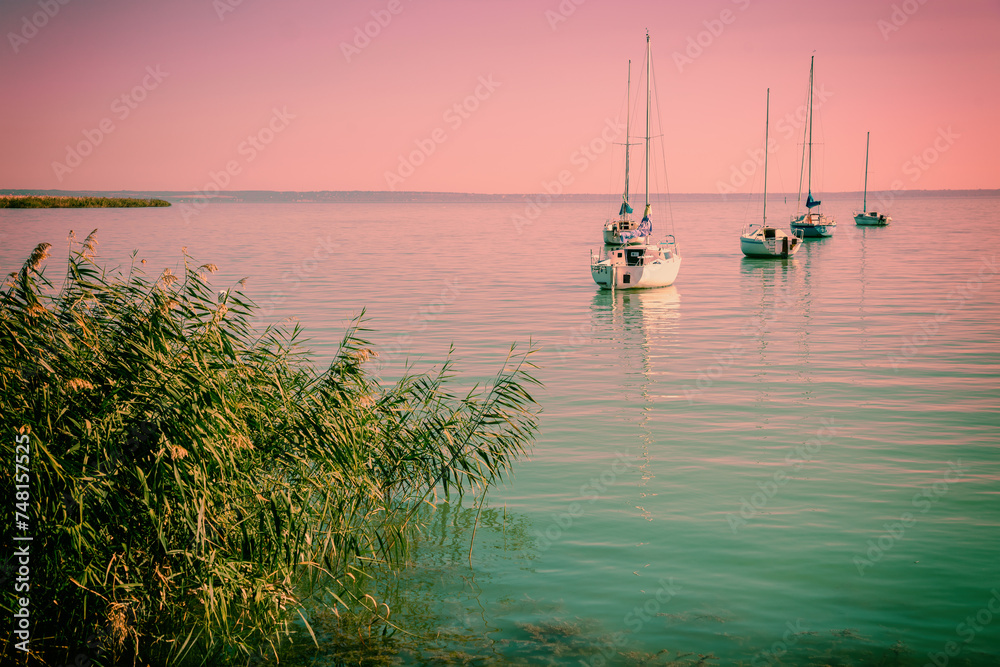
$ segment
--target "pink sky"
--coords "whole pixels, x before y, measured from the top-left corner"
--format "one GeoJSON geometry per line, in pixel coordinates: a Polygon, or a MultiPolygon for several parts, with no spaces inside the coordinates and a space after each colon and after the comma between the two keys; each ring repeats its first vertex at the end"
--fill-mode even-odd
{"type": "Polygon", "coordinates": [[[863,182],[865,131],[872,133],[869,189],[1000,188],[1000,3],[995,0],[846,0],[839,2],[724,0],[705,2],[566,0],[370,0],[359,2],[236,0],[174,0],[170,2],[7,0],[0,5],[0,82],[4,95],[0,140],[0,188],[196,190],[211,182],[211,174],[234,190],[387,190],[390,184],[406,191],[537,192],[564,169],[573,173],[568,192],[613,192],[611,149],[586,159],[578,149],[600,138],[607,121],[622,112],[628,59],[637,78],[647,27],[651,34],[671,192],[718,192],[762,140],[764,91],[770,86],[772,134],[777,143],[768,189],[795,191],[802,135],[792,133],[786,117],[805,101],[810,55],[816,55],[817,121],[816,191],[860,190],[863,182]],[[410,172],[399,161],[421,146],[435,148],[410,172]],[[375,37],[344,54],[366,24],[375,37]],[[88,154],[68,159],[67,146],[88,154]],[[700,38],[701,52],[686,49],[700,38]],[[453,109],[466,101],[462,116],[453,109]]]}

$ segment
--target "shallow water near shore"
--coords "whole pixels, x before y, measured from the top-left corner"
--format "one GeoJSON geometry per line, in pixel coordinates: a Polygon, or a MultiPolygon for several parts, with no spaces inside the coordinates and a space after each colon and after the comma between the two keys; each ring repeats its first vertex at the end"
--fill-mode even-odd
{"type": "MultiPolygon", "coordinates": [[[[513,224],[524,204],[211,204],[186,223],[177,207],[154,209],[0,210],[0,269],[13,272],[41,240],[53,243],[50,279],[60,281],[69,229],[81,238],[97,227],[101,259],[127,267],[134,249],[150,274],[179,266],[182,245],[197,263],[217,263],[213,284],[220,291],[249,275],[246,291],[261,307],[261,324],[297,317],[320,364],[328,363],[350,318],[366,307],[370,337],[381,355],[372,368],[386,380],[441,364],[453,344],[460,386],[486,381],[501,365],[512,341],[538,348],[540,437],[505,485],[489,492],[484,509],[440,505],[415,543],[412,565],[382,591],[397,623],[422,638],[399,639],[401,663],[564,664],[785,664],[994,665],[1000,661],[1000,292],[998,199],[917,198],[895,202],[889,228],[855,228],[848,201],[827,200],[825,207],[840,223],[834,238],[809,240],[793,260],[743,259],[737,243],[747,204],[683,202],[670,207],[684,263],[674,287],[640,292],[600,292],[589,275],[588,250],[597,248],[607,205],[553,204],[529,227],[513,224]]],[[[785,226],[789,213],[777,204],[771,222],[785,226]]],[[[669,211],[654,210],[661,232],[669,211]]]]}

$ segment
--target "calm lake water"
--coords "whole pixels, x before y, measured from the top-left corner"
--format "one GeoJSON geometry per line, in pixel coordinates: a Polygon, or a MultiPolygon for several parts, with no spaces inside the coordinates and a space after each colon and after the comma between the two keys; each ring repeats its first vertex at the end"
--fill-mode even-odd
{"type": "MultiPolygon", "coordinates": [[[[476,509],[441,506],[416,544],[413,565],[383,590],[396,622],[422,638],[405,640],[397,660],[407,664],[466,660],[476,664],[698,664],[745,664],[1000,665],[1000,267],[997,199],[925,198],[896,201],[889,228],[856,229],[846,199],[824,205],[841,223],[834,238],[808,241],[792,261],[744,260],[737,239],[749,207],[742,203],[674,203],[672,214],[684,263],[675,286],[641,293],[601,292],[590,278],[588,262],[609,207],[601,204],[552,204],[532,225],[516,229],[511,216],[524,213],[524,205],[476,204],[358,205],[213,203],[186,223],[177,208],[0,211],[0,269],[14,271],[39,241],[53,242],[52,276],[60,276],[69,229],[81,239],[97,227],[101,258],[122,264],[135,249],[150,273],[180,268],[181,246],[198,262],[220,266],[213,282],[221,291],[248,275],[247,291],[262,307],[262,323],[297,317],[321,363],[328,362],[348,320],[366,307],[371,339],[382,353],[375,370],[386,379],[439,364],[453,344],[461,385],[487,380],[501,365],[511,343],[537,346],[541,436],[504,486],[489,492],[468,562],[476,509]]],[[[776,202],[770,220],[786,228],[789,210],[776,202]]]]}

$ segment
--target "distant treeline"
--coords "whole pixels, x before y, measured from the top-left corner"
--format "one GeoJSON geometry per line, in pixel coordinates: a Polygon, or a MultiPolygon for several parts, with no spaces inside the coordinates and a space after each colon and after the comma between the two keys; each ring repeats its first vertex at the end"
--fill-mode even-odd
{"type": "Polygon", "coordinates": [[[106,208],[129,207],[160,207],[171,206],[169,202],[159,199],[149,199],[101,197],[45,196],[2,195],[0,199],[0,208],[106,208]]]}
{"type": "MultiPolygon", "coordinates": [[[[580,203],[604,203],[617,200],[621,194],[579,193],[564,193],[556,195],[541,193],[487,194],[477,193],[391,191],[329,191],[307,192],[245,191],[226,191],[220,195],[210,194],[207,198],[214,202],[241,203],[509,203],[517,204],[580,203]]],[[[895,199],[938,197],[1000,197],[1000,190],[913,190],[909,191],[890,191],[895,199]]],[[[664,193],[664,197],[674,202],[737,202],[759,199],[759,194],[741,193],[726,194],[714,193],[664,193]]],[[[207,197],[201,193],[165,192],[161,193],[141,193],[150,196],[169,196],[177,202],[202,201],[207,197]]],[[[859,192],[824,193],[824,197],[830,200],[852,201],[861,199],[863,193],[859,192]]],[[[768,193],[769,200],[778,200],[784,197],[793,202],[796,193],[768,193]]],[[[868,190],[870,198],[889,191],[868,190]]]]}

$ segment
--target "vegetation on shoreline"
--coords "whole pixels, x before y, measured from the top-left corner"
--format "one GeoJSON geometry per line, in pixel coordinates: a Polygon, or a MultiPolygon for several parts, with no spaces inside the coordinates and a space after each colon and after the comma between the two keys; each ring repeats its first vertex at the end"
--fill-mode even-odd
{"type": "Polygon", "coordinates": [[[165,200],[149,198],[150,199],[105,197],[42,196],[28,195],[0,195],[0,208],[90,208],[94,207],[105,208],[134,207],[164,207],[172,205],[165,200]]]}
{"type": "MultiPolygon", "coordinates": [[[[538,422],[529,354],[511,354],[491,384],[459,396],[448,390],[451,362],[434,374],[409,376],[383,387],[363,368],[374,352],[364,338],[360,317],[346,333],[337,356],[325,371],[315,371],[298,341],[299,327],[271,327],[259,332],[249,324],[255,307],[237,287],[216,294],[207,282],[214,265],[196,266],[186,254],[183,276],[166,269],[150,280],[134,262],[126,271],[100,268],[94,260],[95,233],[80,244],[71,237],[67,276],[57,288],[41,268],[51,245],[40,243],[19,272],[10,274],[0,294],[0,413],[5,417],[0,450],[10,464],[0,478],[0,494],[14,497],[13,464],[17,434],[30,436],[30,521],[24,534],[30,536],[30,604],[32,659],[41,664],[78,664],[80,656],[96,664],[239,664],[280,653],[289,641],[311,642],[310,618],[332,614],[388,621],[390,609],[364,593],[363,581],[403,562],[410,533],[420,521],[419,508],[437,496],[480,490],[500,480],[532,440],[538,422]]],[[[10,616],[21,607],[11,585],[0,591],[0,607],[10,616]]],[[[1,651],[7,660],[15,654],[10,632],[1,651]]]]}

